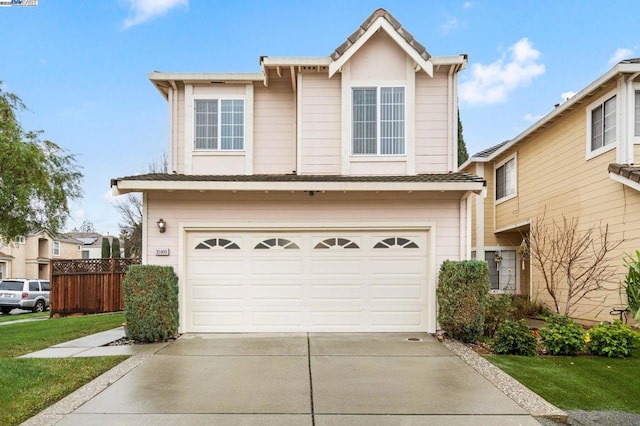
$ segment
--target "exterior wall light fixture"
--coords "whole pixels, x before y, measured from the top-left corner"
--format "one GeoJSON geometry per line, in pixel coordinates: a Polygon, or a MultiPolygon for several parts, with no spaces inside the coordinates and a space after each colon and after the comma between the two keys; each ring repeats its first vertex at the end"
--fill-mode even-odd
{"type": "Polygon", "coordinates": [[[157,222],[157,226],[159,230],[160,233],[165,233],[166,231],[166,223],[161,217],[157,222]]]}

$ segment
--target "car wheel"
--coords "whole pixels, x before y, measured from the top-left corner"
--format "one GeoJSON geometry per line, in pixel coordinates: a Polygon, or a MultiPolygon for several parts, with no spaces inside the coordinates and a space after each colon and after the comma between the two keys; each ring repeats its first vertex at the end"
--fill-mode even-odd
{"type": "Polygon", "coordinates": [[[45,309],[45,302],[42,300],[38,300],[35,304],[34,308],[31,310],[34,312],[43,312],[45,309]]]}
{"type": "Polygon", "coordinates": [[[3,307],[2,309],[1,307],[1,312],[4,314],[9,314],[11,312],[12,308],[7,307],[3,307]]]}

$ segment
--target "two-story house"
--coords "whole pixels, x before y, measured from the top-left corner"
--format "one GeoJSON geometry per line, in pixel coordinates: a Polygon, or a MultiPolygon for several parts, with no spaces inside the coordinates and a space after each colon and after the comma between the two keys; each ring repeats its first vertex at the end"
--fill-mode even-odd
{"type": "Polygon", "coordinates": [[[81,242],[66,235],[53,236],[45,230],[31,232],[25,236],[19,238],[14,242],[0,246],[0,278],[31,278],[50,279],[50,259],[76,259],[81,257],[81,242]]]}
{"type": "Polygon", "coordinates": [[[436,284],[439,265],[446,259],[464,259],[470,254],[470,195],[484,190],[484,179],[457,171],[457,75],[467,64],[467,55],[433,57],[389,12],[379,8],[328,57],[260,57],[260,73],[150,73],[149,79],[169,104],[169,173],[130,176],[111,180],[115,195],[131,192],[143,192],[143,263],[173,266],[179,275],[180,332],[308,331],[436,331],[436,284]]]}
{"type": "MultiPolygon", "coordinates": [[[[595,226],[594,239],[599,242],[599,230],[608,227],[610,241],[625,240],[613,253],[612,267],[619,268],[617,277],[602,290],[590,294],[575,305],[572,316],[587,320],[612,320],[611,307],[626,305],[626,300],[618,292],[626,271],[623,260],[626,254],[633,254],[640,246],[640,167],[635,166],[640,160],[640,59],[634,59],[621,62],[516,137],[472,156],[460,169],[484,177],[488,183],[486,197],[473,197],[472,244],[475,257],[489,261],[492,287],[496,292],[512,290],[546,302],[552,307],[541,271],[532,267],[526,243],[533,223],[544,217],[544,224],[562,223],[564,217],[569,220],[576,219],[582,233],[595,226]]],[[[566,286],[559,298],[564,301],[566,286]]],[[[561,304],[560,309],[563,313],[567,304],[561,304]]]]}

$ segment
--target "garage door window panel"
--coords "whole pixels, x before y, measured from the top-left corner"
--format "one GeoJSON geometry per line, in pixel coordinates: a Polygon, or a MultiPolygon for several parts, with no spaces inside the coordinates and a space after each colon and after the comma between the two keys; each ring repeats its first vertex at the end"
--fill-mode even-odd
{"type": "Polygon", "coordinates": [[[317,243],[314,247],[314,249],[356,249],[360,248],[357,243],[349,239],[345,238],[335,237],[337,238],[331,238],[323,240],[317,243]]]}
{"type": "Polygon", "coordinates": [[[299,249],[299,245],[289,239],[279,238],[271,238],[263,241],[257,244],[254,248],[255,249],[299,249]]]}
{"type": "Polygon", "coordinates": [[[240,249],[240,247],[234,242],[230,240],[221,238],[212,238],[214,239],[209,239],[198,244],[195,248],[199,250],[204,249],[212,249],[216,248],[221,249],[240,249]]]}
{"type": "Polygon", "coordinates": [[[420,247],[414,242],[406,238],[398,237],[393,237],[391,238],[387,238],[378,242],[374,246],[375,249],[402,248],[413,249],[420,247]]]}

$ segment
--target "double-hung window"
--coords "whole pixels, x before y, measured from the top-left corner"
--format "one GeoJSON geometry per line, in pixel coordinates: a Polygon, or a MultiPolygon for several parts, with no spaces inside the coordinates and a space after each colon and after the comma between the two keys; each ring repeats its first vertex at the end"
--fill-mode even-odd
{"type": "Polygon", "coordinates": [[[405,155],[405,92],[404,87],[359,87],[352,89],[352,153],[356,155],[405,155]]]}
{"type": "Polygon", "coordinates": [[[52,252],[53,256],[60,256],[60,243],[57,241],[53,241],[52,246],[52,252]]]}
{"type": "MultiPolygon", "coordinates": [[[[613,96],[591,109],[590,115],[591,121],[590,148],[592,152],[611,144],[615,142],[616,138],[616,96],[613,96]]],[[[636,124],[637,129],[638,124],[636,124]]]]}
{"type": "Polygon", "coordinates": [[[503,163],[503,164],[496,168],[495,173],[495,178],[496,202],[506,198],[511,197],[516,195],[516,158],[514,157],[503,163]]]}
{"type": "Polygon", "coordinates": [[[195,100],[195,135],[194,148],[198,150],[244,150],[244,100],[240,99],[210,99],[208,100],[195,100]]]}

